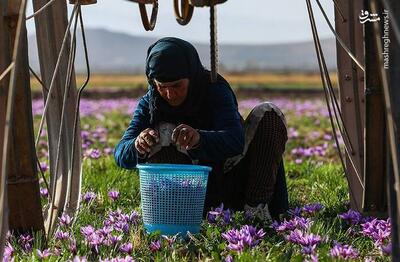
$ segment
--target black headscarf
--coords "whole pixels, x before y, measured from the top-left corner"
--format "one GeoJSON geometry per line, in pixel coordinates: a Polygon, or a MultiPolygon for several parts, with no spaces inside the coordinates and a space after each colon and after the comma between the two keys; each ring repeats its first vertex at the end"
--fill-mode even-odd
{"type": "Polygon", "coordinates": [[[181,39],[171,37],[167,37],[159,40],[148,48],[146,63],[146,73],[149,84],[150,96],[149,106],[150,108],[150,123],[153,125],[161,121],[169,122],[177,124],[185,123],[191,125],[195,128],[200,128],[202,124],[202,120],[205,113],[204,110],[205,101],[210,85],[210,74],[202,65],[198,54],[195,48],[189,43],[181,39]],[[187,96],[184,102],[178,106],[172,106],[160,96],[155,86],[154,79],[163,82],[171,82],[184,78],[189,78],[189,87],[187,96]]]}

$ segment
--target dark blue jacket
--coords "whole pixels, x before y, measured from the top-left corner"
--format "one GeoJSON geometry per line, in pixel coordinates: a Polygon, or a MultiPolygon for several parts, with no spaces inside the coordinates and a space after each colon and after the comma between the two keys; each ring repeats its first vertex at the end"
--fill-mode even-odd
{"type": "MultiPolygon", "coordinates": [[[[200,145],[194,149],[187,151],[193,160],[199,160],[199,163],[220,163],[228,158],[242,153],[244,146],[244,132],[238,108],[236,99],[229,85],[226,81],[220,81],[210,86],[206,101],[202,106],[206,109],[196,122],[202,123],[201,126],[191,126],[197,129],[200,135],[200,145]]],[[[134,145],[136,137],[145,129],[153,126],[150,122],[150,116],[149,101],[151,94],[149,90],[140,100],[134,114],[129,126],[114,151],[114,156],[118,166],[128,169],[132,169],[136,167],[137,163],[145,162],[145,159],[139,159],[134,145]]]]}

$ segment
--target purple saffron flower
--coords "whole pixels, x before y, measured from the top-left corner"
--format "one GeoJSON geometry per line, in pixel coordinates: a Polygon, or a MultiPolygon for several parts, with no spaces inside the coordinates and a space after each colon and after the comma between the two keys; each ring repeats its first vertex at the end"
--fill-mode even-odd
{"type": "Polygon", "coordinates": [[[76,256],[73,258],[73,262],[87,262],[87,261],[86,257],[82,257],[76,256]]]}
{"type": "Polygon", "coordinates": [[[304,233],[304,232],[297,229],[296,229],[290,233],[287,237],[287,240],[295,244],[298,244],[302,246],[306,246],[310,247],[318,245],[321,241],[321,237],[318,235],[304,233]]]}
{"type": "Polygon", "coordinates": [[[96,231],[98,232],[98,233],[103,235],[105,237],[109,236],[112,232],[114,230],[113,226],[109,225],[105,225],[104,227],[96,231]]]}
{"type": "Polygon", "coordinates": [[[42,251],[38,249],[35,251],[37,251],[37,255],[41,260],[45,259],[51,255],[51,254],[48,249],[46,249],[42,251]]]}
{"type": "Polygon", "coordinates": [[[115,201],[119,198],[120,194],[119,191],[113,190],[108,192],[108,197],[112,199],[114,201],[115,201]]]}
{"type": "Polygon", "coordinates": [[[307,229],[311,228],[312,222],[310,218],[305,218],[296,216],[290,220],[285,220],[281,223],[275,222],[271,224],[271,228],[275,229],[277,233],[282,233],[288,231],[292,231],[296,229],[307,229]]]}
{"type": "Polygon", "coordinates": [[[340,218],[346,221],[350,224],[351,224],[355,225],[360,223],[362,219],[362,215],[358,212],[351,209],[347,212],[339,215],[340,218]]]}
{"type": "Polygon", "coordinates": [[[103,152],[105,153],[103,154],[110,155],[113,153],[113,149],[108,147],[107,147],[105,148],[104,148],[103,152]]]}
{"type": "Polygon", "coordinates": [[[89,225],[85,227],[81,227],[80,232],[86,237],[87,237],[91,235],[95,232],[95,229],[90,225],[89,225]]]}
{"type": "Polygon", "coordinates": [[[69,215],[64,213],[63,213],[61,217],[59,219],[59,225],[62,226],[69,226],[71,223],[71,219],[69,215]]]}
{"type": "Polygon", "coordinates": [[[94,252],[99,253],[99,249],[100,245],[102,245],[104,240],[104,236],[102,234],[95,232],[90,235],[86,237],[85,238],[86,242],[87,242],[94,252]]]}
{"type": "Polygon", "coordinates": [[[155,252],[161,249],[161,242],[158,240],[154,241],[152,241],[149,246],[150,250],[153,252],[155,252]]]}
{"type": "Polygon", "coordinates": [[[356,249],[351,246],[347,245],[343,245],[339,243],[335,243],[334,247],[330,250],[330,256],[337,258],[346,259],[344,260],[350,259],[354,259],[359,257],[359,253],[356,249]]]}
{"type": "Polygon", "coordinates": [[[254,213],[249,210],[246,210],[244,214],[246,219],[249,220],[255,219],[253,218],[255,217],[254,213]]]}
{"type": "Polygon", "coordinates": [[[258,230],[255,227],[247,225],[243,225],[240,230],[236,229],[232,229],[227,231],[227,232],[221,234],[221,235],[224,239],[228,241],[228,249],[233,250],[234,250],[240,253],[246,248],[252,248],[258,245],[262,238],[264,237],[265,233],[262,229],[258,230]]]}
{"type": "Polygon", "coordinates": [[[366,222],[362,224],[361,223],[362,230],[362,234],[371,238],[380,245],[381,244],[390,236],[391,232],[391,225],[390,220],[385,220],[373,219],[371,220],[366,222]]]}
{"type": "Polygon", "coordinates": [[[18,242],[22,249],[26,252],[31,252],[32,250],[33,237],[28,234],[24,234],[19,237],[18,242]]]}
{"type": "Polygon", "coordinates": [[[289,214],[295,216],[300,217],[303,210],[301,207],[296,207],[293,209],[289,209],[288,212],[289,214]]]}
{"type": "Polygon", "coordinates": [[[40,194],[42,198],[48,198],[49,193],[48,192],[47,188],[40,188],[40,194]]]}
{"type": "Polygon", "coordinates": [[[48,169],[48,164],[45,162],[41,162],[40,164],[40,168],[42,172],[46,172],[48,169]]]}
{"type": "Polygon", "coordinates": [[[108,240],[109,238],[110,244],[111,245],[116,245],[117,243],[122,241],[122,235],[115,236],[113,235],[109,235],[108,240]]]}
{"type": "Polygon", "coordinates": [[[71,242],[69,244],[68,249],[72,254],[76,255],[77,253],[77,247],[76,242],[75,240],[71,240],[71,242]]]}
{"type": "Polygon", "coordinates": [[[388,256],[391,255],[392,251],[392,243],[390,243],[386,245],[380,245],[380,247],[381,251],[384,256],[388,256]]]}
{"type": "Polygon", "coordinates": [[[228,255],[224,260],[224,262],[233,262],[234,261],[232,256],[230,255],[228,255]]]}
{"type": "Polygon", "coordinates": [[[311,255],[315,253],[316,245],[311,245],[313,246],[302,246],[301,251],[302,254],[307,255],[311,255]]]}
{"type": "Polygon", "coordinates": [[[120,232],[127,233],[128,233],[130,228],[128,223],[125,221],[119,221],[114,224],[115,231],[116,230],[120,232]]]}
{"type": "Polygon", "coordinates": [[[225,225],[231,223],[232,221],[231,215],[231,211],[229,209],[225,210],[224,211],[224,207],[223,202],[221,205],[213,210],[209,211],[207,214],[207,221],[212,224],[221,221],[221,223],[225,225]]]}
{"type": "Polygon", "coordinates": [[[132,212],[129,216],[129,220],[128,220],[130,224],[136,225],[139,224],[140,220],[140,216],[138,212],[134,211],[132,211],[132,212]]]}
{"type": "Polygon", "coordinates": [[[217,223],[217,215],[209,212],[207,214],[207,221],[211,224],[217,223]]]}
{"type": "Polygon", "coordinates": [[[131,254],[132,250],[133,250],[133,246],[132,243],[124,243],[126,244],[122,244],[119,249],[120,252],[122,253],[131,254]]]}
{"type": "Polygon", "coordinates": [[[51,252],[53,256],[56,256],[57,257],[61,255],[61,249],[60,249],[56,247],[54,248],[53,248],[52,252],[51,252]]]}
{"type": "Polygon", "coordinates": [[[11,258],[13,257],[15,251],[11,244],[8,242],[7,242],[4,249],[4,257],[11,258]]]}
{"type": "Polygon", "coordinates": [[[93,159],[97,159],[101,157],[101,151],[98,149],[89,149],[86,154],[87,156],[88,154],[89,158],[93,159]]]}
{"type": "Polygon", "coordinates": [[[318,212],[324,208],[325,207],[321,204],[319,203],[315,203],[313,204],[309,204],[304,206],[302,209],[303,212],[309,214],[313,214],[318,212]]]}
{"type": "Polygon", "coordinates": [[[167,241],[167,242],[169,246],[172,246],[175,242],[178,235],[178,234],[171,237],[164,235],[161,236],[167,241]]]}
{"type": "Polygon", "coordinates": [[[296,160],[295,158],[295,164],[299,164],[298,165],[303,163],[303,160],[301,158],[297,158],[296,160]]]}
{"type": "Polygon", "coordinates": [[[96,194],[93,192],[86,192],[82,197],[83,201],[87,203],[88,203],[96,199],[96,194]]]}
{"type": "Polygon", "coordinates": [[[68,232],[65,232],[60,230],[55,233],[55,238],[58,240],[62,240],[60,241],[67,240],[68,240],[70,236],[68,232]]]}

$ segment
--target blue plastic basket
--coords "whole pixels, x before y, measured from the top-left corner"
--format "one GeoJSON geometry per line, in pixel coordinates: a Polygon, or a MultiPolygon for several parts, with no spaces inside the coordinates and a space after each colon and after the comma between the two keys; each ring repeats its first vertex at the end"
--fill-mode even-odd
{"type": "Polygon", "coordinates": [[[142,212],[144,225],[147,232],[161,231],[161,234],[168,235],[174,235],[178,233],[186,235],[187,231],[194,233],[198,233],[200,229],[207,186],[208,177],[211,167],[195,165],[167,164],[143,164],[137,166],[139,170],[142,212]]]}

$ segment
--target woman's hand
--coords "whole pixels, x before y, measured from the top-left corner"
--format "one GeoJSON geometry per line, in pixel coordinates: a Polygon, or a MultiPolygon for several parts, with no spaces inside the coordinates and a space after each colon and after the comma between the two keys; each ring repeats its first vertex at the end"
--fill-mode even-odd
{"type": "Polygon", "coordinates": [[[157,131],[153,129],[149,128],[147,128],[139,134],[139,135],[135,141],[135,147],[138,152],[143,155],[150,152],[152,148],[152,147],[159,143],[159,135],[157,131]]]}
{"type": "Polygon", "coordinates": [[[171,138],[173,143],[174,143],[178,146],[180,146],[187,150],[189,150],[197,146],[200,140],[200,135],[197,130],[187,125],[183,124],[181,124],[174,129],[171,138]]]}

